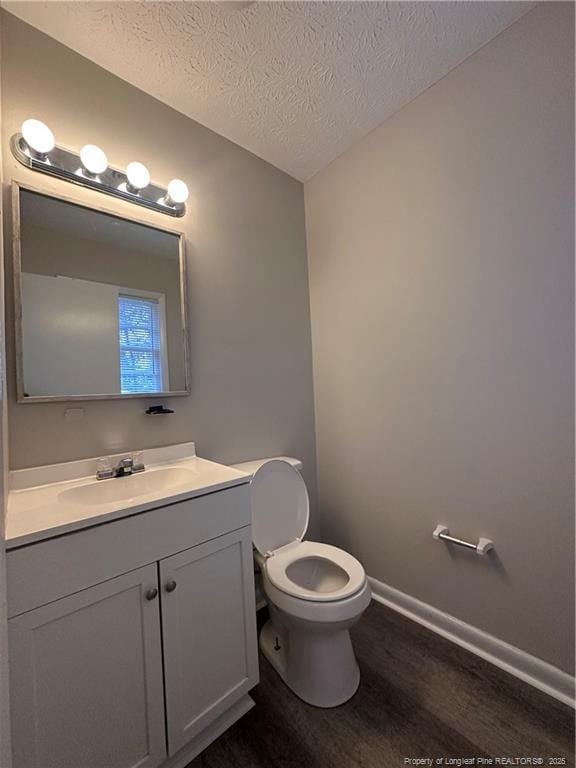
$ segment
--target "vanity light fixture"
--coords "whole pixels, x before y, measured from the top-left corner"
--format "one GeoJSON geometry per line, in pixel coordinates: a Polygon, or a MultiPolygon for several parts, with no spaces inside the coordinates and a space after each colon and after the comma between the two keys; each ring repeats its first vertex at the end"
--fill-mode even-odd
{"type": "Polygon", "coordinates": [[[21,133],[25,148],[28,152],[30,156],[39,159],[46,160],[47,156],[55,148],[55,140],[54,135],[48,126],[39,120],[32,118],[23,121],[21,128],[21,133]]]}
{"type": "Polygon", "coordinates": [[[189,195],[188,187],[182,180],[173,179],[166,188],[150,182],[150,172],[142,162],[129,162],[125,172],[108,165],[106,154],[100,147],[92,144],[84,145],[79,153],[55,144],[54,135],[48,126],[38,119],[30,118],[22,122],[21,131],[11,137],[11,150],[16,159],[27,168],[54,176],[154,210],[173,217],[182,217],[186,211],[185,203],[189,195]]]}
{"type": "Polygon", "coordinates": [[[106,155],[102,149],[95,145],[91,144],[86,144],[80,151],[80,158],[83,166],[82,173],[84,174],[88,173],[93,179],[105,172],[108,167],[108,161],[106,155]]]}

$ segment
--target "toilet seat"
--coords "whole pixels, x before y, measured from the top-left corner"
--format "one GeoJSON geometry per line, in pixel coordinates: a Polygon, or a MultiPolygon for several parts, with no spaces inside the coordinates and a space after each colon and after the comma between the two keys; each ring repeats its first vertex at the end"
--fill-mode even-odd
{"type": "Polygon", "coordinates": [[[359,591],[347,598],[330,601],[315,601],[302,599],[288,594],[279,589],[266,577],[266,594],[273,611],[278,610],[292,621],[311,623],[318,626],[333,625],[338,622],[354,620],[366,609],[371,600],[371,588],[369,583],[366,579],[359,591]]]}
{"type": "Polygon", "coordinates": [[[332,602],[349,598],[363,588],[366,578],[364,569],[358,560],[348,553],[336,547],[316,542],[302,542],[296,541],[273,552],[266,560],[266,573],[269,580],[276,588],[287,594],[302,600],[318,602],[332,602]]]}
{"type": "Polygon", "coordinates": [[[316,542],[302,541],[307,529],[309,520],[309,498],[303,478],[292,465],[283,460],[273,459],[261,465],[255,472],[251,481],[252,535],[254,546],[264,560],[267,579],[270,585],[292,601],[296,600],[325,605],[324,611],[330,611],[328,604],[335,606],[338,601],[345,601],[360,592],[366,586],[366,576],[362,565],[351,555],[336,547],[316,542]]]}

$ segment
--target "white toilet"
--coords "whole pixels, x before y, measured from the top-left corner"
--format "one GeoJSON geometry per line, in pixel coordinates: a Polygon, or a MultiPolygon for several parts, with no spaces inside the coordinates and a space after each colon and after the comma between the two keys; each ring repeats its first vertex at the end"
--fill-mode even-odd
{"type": "Polygon", "coordinates": [[[271,617],[260,633],[260,649],[292,691],[307,703],[320,707],[333,707],[343,703],[353,696],[359,685],[360,677],[348,630],[359,618],[370,602],[371,591],[362,565],[351,555],[333,546],[303,540],[309,521],[309,500],[305,483],[298,470],[302,465],[297,461],[283,458],[262,460],[236,465],[240,469],[253,475],[251,483],[253,543],[256,549],[255,557],[262,571],[264,590],[268,599],[271,617]]]}

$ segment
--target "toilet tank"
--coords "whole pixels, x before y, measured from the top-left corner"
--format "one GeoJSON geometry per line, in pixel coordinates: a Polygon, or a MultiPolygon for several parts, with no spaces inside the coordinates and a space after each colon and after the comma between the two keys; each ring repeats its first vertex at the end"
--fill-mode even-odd
{"type": "Polygon", "coordinates": [[[278,456],[276,457],[268,457],[232,465],[233,468],[246,473],[252,475],[263,465],[270,461],[277,460],[285,461],[290,464],[299,471],[304,467],[300,460],[291,457],[283,456],[278,456]]]}

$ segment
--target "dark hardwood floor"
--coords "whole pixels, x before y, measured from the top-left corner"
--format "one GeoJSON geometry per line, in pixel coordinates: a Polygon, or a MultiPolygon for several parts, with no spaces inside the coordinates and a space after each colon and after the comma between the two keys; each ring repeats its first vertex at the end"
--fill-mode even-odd
{"type": "Polygon", "coordinates": [[[288,690],[265,659],[261,658],[261,683],[252,693],[257,706],[192,762],[190,768],[372,768],[393,768],[407,765],[405,758],[473,757],[478,758],[543,758],[543,766],[549,765],[549,758],[565,758],[564,765],[574,766],[574,715],[573,710],[389,609],[373,602],[352,633],[362,677],[359,691],[347,704],[332,710],[317,709],[302,702],[288,690]]]}

